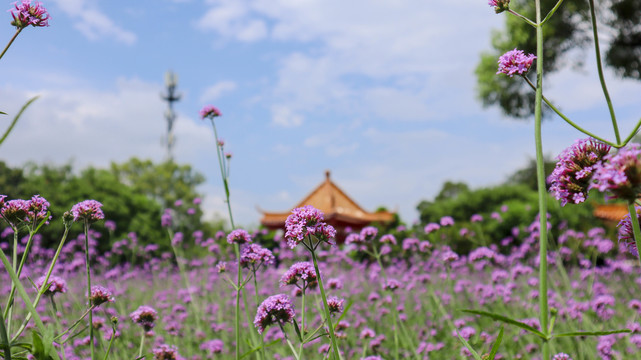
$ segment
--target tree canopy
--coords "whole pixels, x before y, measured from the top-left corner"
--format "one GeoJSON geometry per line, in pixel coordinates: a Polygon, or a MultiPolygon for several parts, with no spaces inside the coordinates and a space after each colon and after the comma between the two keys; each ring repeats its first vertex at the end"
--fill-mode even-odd
{"type": "MultiPolygon", "coordinates": [[[[505,17],[505,30],[493,30],[492,41],[492,49],[482,54],[476,69],[478,95],[484,106],[499,106],[504,114],[516,118],[528,118],[534,111],[534,92],[527,83],[519,79],[496,75],[498,58],[507,51],[517,48],[529,53],[536,53],[536,40],[534,28],[518,18],[507,13],[502,13],[505,17]]],[[[598,19],[600,33],[613,34],[609,44],[601,44],[601,48],[605,50],[605,64],[613,68],[622,77],[641,80],[641,2],[637,0],[608,0],[598,2],[596,11],[598,19]]],[[[543,64],[544,72],[549,73],[561,70],[567,63],[579,67],[584,65],[580,57],[576,56],[568,61],[564,61],[572,50],[579,50],[582,54],[592,42],[592,28],[588,1],[583,0],[565,0],[543,28],[545,58],[543,64]]],[[[530,19],[534,19],[534,2],[527,0],[511,0],[510,8],[530,19]]],[[[555,6],[558,0],[540,0],[544,15],[555,6]]],[[[535,71],[530,71],[528,78],[535,83],[535,71]]]]}

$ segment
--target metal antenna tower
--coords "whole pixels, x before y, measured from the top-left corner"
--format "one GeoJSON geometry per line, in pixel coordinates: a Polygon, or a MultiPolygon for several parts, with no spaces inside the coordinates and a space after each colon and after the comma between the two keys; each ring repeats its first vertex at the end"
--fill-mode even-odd
{"type": "Polygon", "coordinates": [[[175,137],[173,131],[173,126],[176,119],[176,115],[173,108],[174,102],[180,101],[181,95],[176,92],[178,76],[170,70],[165,73],[165,78],[166,94],[161,94],[161,98],[168,103],[168,107],[165,113],[165,118],[167,122],[167,133],[166,138],[163,138],[163,142],[167,147],[167,156],[169,160],[173,159],[173,149],[175,142],[175,137]]]}

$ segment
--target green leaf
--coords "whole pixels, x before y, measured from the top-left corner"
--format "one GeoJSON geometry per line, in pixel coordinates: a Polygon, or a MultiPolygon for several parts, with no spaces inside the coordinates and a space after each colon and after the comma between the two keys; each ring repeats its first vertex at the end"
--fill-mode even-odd
{"type": "Polygon", "coordinates": [[[538,336],[544,340],[548,340],[547,336],[540,331],[533,327],[529,325],[524,323],[507,317],[502,315],[497,314],[484,311],[469,309],[460,310],[463,312],[479,315],[491,318],[495,320],[499,321],[519,327],[534,334],[538,336]]]}
{"type": "Polygon", "coordinates": [[[490,354],[490,360],[494,360],[495,357],[498,351],[498,349],[502,341],[504,333],[504,327],[502,324],[498,335],[496,340],[491,349],[490,354]]]}
{"type": "MultiPolygon", "coordinates": [[[[254,353],[262,348],[262,345],[260,345],[252,349],[241,355],[239,359],[242,359],[254,353]]],[[[265,345],[265,348],[272,346],[278,343],[282,340],[278,339],[277,339],[265,345]]]]}
{"type": "MultiPolygon", "coordinates": [[[[24,111],[29,107],[29,105],[39,97],[37,95],[26,102],[22,107],[18,113],[14,118],[8,129],[6,130],[4,134],[0,140],[0,145],[3,143],[13,129],[16,124],[24,111]]],[[[3,113],[1,114],[5,114],[7,113],[3,113]]]]}
{"type": "Polygon", "coordinates": [[[7,115],[7,113],[0,111],[0,114],[3,115],[7,115]]]}
{"type": "Polygon", "coordinates": [[[475,360],[483,360],[481,357],[471,346],[460,334],[457,328],[455,330],[459,339],[464,345],[471,353],[473,356],[475,360]]]}
{"type": "Polygon", "coordinates": [[[587,331],[579,331],[554,334],[553,337],[569,337],[590,336],[601,336],[614,334],[625,333],[631,333],[632,331],[628,329],[619,329],[621,330],[598,331],[593,332],[587,331]]]}
{"type": "Polygon", "coordinates": [[[302,333],[296,320],[295,318],[294,320],[294,328],[298,337],[299,341],[302,342],[303,342],[303,338],[302,333]]]}

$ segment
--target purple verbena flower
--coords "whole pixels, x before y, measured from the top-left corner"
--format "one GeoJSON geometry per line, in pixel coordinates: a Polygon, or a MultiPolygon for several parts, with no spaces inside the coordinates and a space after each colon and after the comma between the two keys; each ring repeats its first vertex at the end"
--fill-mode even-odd
{"type": "Polygon", "coordinates": [[[384,290],[388,291],[393,292],[399,288],[403,286],[402,285],[398,280],[394,279],[388,279],[383,285],[384,290]]]}
{"type": "Polygon", "coordinates": [[[565,149],[558,157],[558,161],[554,170],[547,180],[550,185],[550,192],[554,195],[556,199],[561,201],[561,205],[564,206],[569,202],[577,204],[585,201],[588,192],[591,187],[591,183],[594,172],[598,167],[601,160],[607,155],[611,148],[610,146],[600,141],[590,138],[577,140],[573,145],[565,149]]]}
{"type": "Polygon", "coordinates": [[[445,216],[440,219],[440,224],[442,227],[455,225],[454,224],[454,219],[450,216],[445,216]]]}
{"type": "Polygon", "coordinates": [[[243,267],[255,266],[254,270],[263,265],[273,264],[275,260],[273,253],[268,249],[264,248],[257,244],[250,244],[244,248],[241,254],[240,261],[243,267]]]}
{"type": "Polygon", "coordinates": [[[17,227],[20,223],[28,221],[27,216],[29,210],[29,202],[25,200],[20,199],[16,199],[5,202],[0,214],[12,227],[17,227]]]}
{"type": "Polygon", "coordinates": [[[50,17],[47,11],[41,3],[36,1],[33,5],[30,0],[23,0],[20,2],[14,2],[14,8],[8,10],[11,14],[13,18],[11,25],[15,26],[18,28],[24,28],[30,25],[36,27],[40,27],[49,26],[48,21],[50,17]]]}
{"type": "Polygon", "coordinates": [[[429,223],[425,226],[424,231],[427,235],[428,234],[435,231],[440,229],[440,225],[436,223],[429,223]]]}
{"type": "Polygon", "coordinates": [[[72,207],[71,212],[74,218],[74,221],[85,221],[89,223],[92,223],[102,219],[104,219],[104,214],[102,210],[101,211],[102,204],[95,200],[85,200],[81,202],[76,204],[72,207]]]}
{"type": "Polygon", "coordinates": [[[382,243],[386,243],[396,245],[397,243],[396,238],[391,234],[387,234],[385,235],[384,235],[378,240],[382,243]]]}
{"type": "Polygon", "coordinates": [[[213,119],[216,117],[218,117],[222,116],[221,111],[220,113],[219,109],[212,105],[206,105],[201,109],[200,114],[201,118],[204,119],[208,118],[213,119]]]}
{"type": "Polygon", "coordinates": [[[552,360],[572,360],[572,358],[567,354],[563,353],[559,353],[554,355],[552,360]]]}
{"type": "Polygon", "coordinates": [[[483,221],[483,216],[479,214],[473,214],[470,219],[470,221],[474,223],[475,222],[479,222],[483,221]]]}
{"type": "Polygon", "coordinates": [[[152,350],[154,356],[154,360],[180,360],[185,359],[179,355],[178,351],[176,346],[170,346],[166,344],[162,344],[152,350]]]}
{"type": "Polygon", "coordinates": [[[509,4],[510,0],[488,0],[488,5],[494,7],[494,9],[497,14],[507,10],[509,10],[509,4]]]}
{"type": "Polygon", "coordinates": [[[96,306],[96,307],[106,302],[114,302],[114,298],[110,290],[102,286],[98,285],[91,286],[90,304],[96,306]]]}
{"type": "Polygon", "coordinates": [[[249,243],[253,241],[252,240],[250,234],[246,231],[242,229],[237,229],[230,232],[230,233],[227,237],[227,242],[230,244],[236,243],[241,244],[249,243]]]}
{"type": "Polygon", "coordinates": [[[173,218],[171,209],[165,209],[162,215],[161,216],[161,227],[171,227],[173,218]]]}
{"type": "Polygon", "coordinates": [[[594,175],[595,183],[590,187],[599,189],[599,191],[609,191],[617,198],[623,199],[633,203],[638,197],[641,191],[641,144],[630,144],[616,152],[605,156],[600,164],[596,169],[594,175]]]}
{"type": "MultiPolygon", "coordinates": [[[[51,275],[47,281],[48,287],[44,292],[45,295],[53,295],[59,293],[66,293],[67,289],[67,284],[64,279],[57,276],[51,275]]],[[[42,276],[35,282],[36,288],[41,289],[44,284],[46,276],[42,276]]]]}
{"type": "Polygon", "coordinates": [[[361,241],[365,242],[373,239],[377,236],[378,232],[378,229],[372,226],[367,226],[362,229],[360,233],[361,239],[361,241]]]}
{"type": "Polygon", "coordinates": [[[154,328],[157,318],[157,314],[156,310],[149,306],[143,305],[136,310],[130,314],[130,319],[131,318],[133,322],[143,327],[146,333],[147,332],[154,328]]]}
{"type": "Polygon", "coordinates": [[[345,300],[334,296],[331,296],[327,298],[327,303],[330,313],[342,313],[343,311],[343,305],[345,300]]]}
{"type": "Polygon", "coordinates": [[[511,77],[517,73],[520,75],[527,73],[532,64],[532,63],[536,56],[532,54],[525,55],[523,51],[515,49],[507,52],[499,58],[498,63],[499,64],[497,74],[503,73],[511,77]]]}
{"type": "Polygon", "coordinates": [[[268,326],[275,324],[291,323],[295,317],[294,307],[288,296],[284,294],[277,294],[269,297],[260,304],[257,310],[257,313],[253,322],[259,333],[262,334],[268,326]]]}
{"type": "Polygon", "coordinates": [[[39,195],[34,195],[32,199],[28,201],[28,207],[27,218],[29,222],[37,223],[41,221],[46,219],[46,225],[49,219],[47,217],[48,209],[50,205],[48,201],[39,195]]]}
{"type": "Polygon", "coordinates": [[[200,349],[209,353],[217,354],[222,352],[224,344],[222,340],[218,339],[212,339],[214,340],[210,340],[206,341],[200,345],[200,349]]]}
{"type": "MultiPolygon", "coordinates": [[[[628,212],[622,220],[617,224],[618,230],[618,241],[624,244],[628,251],[634,256],[639,257],[638,251],[634,237],[630,213],[628,212]]],[[[636,215],[637,213],[637,219],[641,219],[640,215],[641,211],[641,207],[635,205],[636,215]]]]}
{"type": "Polygon", "coordinates": [[[292,265],[281,278],[280,281],[281,287],[288,285],[295,285],[301,288],[313,287],[317,285],[317,276],[314,267],[311,263],[307,262],[299,262],[292,265]],[[298,284],[300,280],[303,284],[298,284]]]}
{"type": "Polygon", "coordinates": [[[309,205],[302,207],[293,209],[291,214],[287,217],[285,225],[286,229],[285,238],[289,247],[293,249],[308,236],[315,236],[318,240],[330,243],[337,233],[331,225],[327,225],[324,221],[323,213],[319,210],[309,205]]]}

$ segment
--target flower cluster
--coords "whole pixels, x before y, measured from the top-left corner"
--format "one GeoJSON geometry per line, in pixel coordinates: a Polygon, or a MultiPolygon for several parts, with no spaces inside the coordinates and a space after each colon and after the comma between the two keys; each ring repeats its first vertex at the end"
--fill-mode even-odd
{"type": "Polygon", "coordinates": [[[74,221],[87,221],[88,223],[92,223],[102,219],[104,219],[104,214],[102,210],[101,211],[102,204],[95,200],[86,200],[74,205],[71,210],[71,214],[73,215],[74,221]]]}
{"type": "Polygon", "coordinates": [[[327,302],[330,313],[342,313],[344,308],[344,304],[345,300],[334,296],[330,296],[327,300],[327,302]]]}
{"type": "Polygon", "coordinates": [[[91,287],[91,292],[90,301],[91,305],[98,306],[106,302],[114,302],[114,298],[110,290],[102,286],[96,285],[91,287]]]}
{"type": "Polygon", "coordinates": [[[222,115],[219,109],[212,105],[206,105],[201,109],[200,114],[200,115],[203,120],[207,118],[213,119],[217,117],[223,116],[222,115]]]}
{"type": "Polygon", "coordinates": [[[252,240],[250,234],[246,231],[242,229],[237,229],[230,232],[230,233],[227,237],[227,242],[230,244],[238,243],[239,244],[243,244],[252,242],[252,240]]]}
{"type": "MultiPolygon", "coordinates": [[[[44,292],[45,295],[53,295],[59,293],[66,293],[68,288],[67,289],[67,284],[65,280],[57,276],[51,275],[48,280],[47,283],[48,288],[44,292]]],[[[36,288],[40,289],[43,287],[46,277],[47,276],[42,276],[35,282],[36,288]]]]}
{"type": "Polygon", "coordinates": [[[130,314],[130,317],[133,322],[143,327],[146,332],[154,328],[157,318],[157,314],[156,310],[151,307],[143,305],[136,310],[130,314]]]}
{"type": "Polygon", "coordinates": [[[497,14],[507,10],[509,10],[509,4],[510,0],[488,0],[488,5],[492,6],[497,14]]]}
{"type": "Polygon", "coordinates": [[[275,260],[273,253],[268,249],[264,248],[257,244],[250,244],[244,248],[241,254],[240,260],[241,266],[245,267],[249,267],[250,265],[258,267],[263,264],[267,265],[269,264],[273,264],[275,260]]]}
{"type": "Polygon", "coordinates": [[[307,262],[300,262],[293,264],[281,278],[280,281],[281,286],[291,285],[295,285],[301,288],[313,287],[317,285],[317,276],[314,267],[311,263],[307,262]],[[298,285],[299,281],[302,282],[302,285],[298,285]]]}
{"type": "Polygon", "coordinates": [[[595,183],[591,186],[601,191],[608,191],[614,195],[614,197],[626,200],[629,202],[634,202],[641,191],[641,145],[637,144],[630,144],[614,154],[606,155],[603,159],[602,165],[597,168],[594,174],[594,179],[595,183]]]}
{"type": "Polygon", "coordinates": [[[571,146],[564,150],[558,157],[558,161],[554,170],[548,178],[548,183],[551,184],[550,190],[554,195],[556,199],[561,201],[561,205],[564,206],[569,202],[577,204],[585,201],[588,191],[591,187],[591,181],[595,172],[599,167],[601,161],[607,155],[611,148],[610,146],[600,141],[590,138],[578,140],[571,146]]]}
{"type": "Polygon", "coordinates": [[[29,209],[29,202],[25,200],[19,199],[11,200],[4,203],[0,211],[0,215],[8,222],[14,227],[23,222],[27,221],[27,216],[29,209]]]}
{"type": "Polygon", "coordinates": [[[152,350],[154,356],[154,360],[180,360],[185,359],[179,355],[178,351],[176,346],[171,346],[164,344],[162,344],[152,350]]]}
{"type": "MultiPolygon", "coordinates": [[[[636,244],[634,237],[631,219],[630,212],[617,224],[618,230],[618,238],[619,242],[623,244],[631,254],[637,257],[639,256],[638,250],[636,244]]],[[[635,206],[636,211],[638,220],[641,211],[641,207],[635,206]]]]}
{"type": "Polygon", "coordinates": [[[21,0],[23,1],[14,3],[14,8],[9,10],[13,18],[11,25],[15,26],[20,29],[24,28],[30,25],[36,27],[40,27],[49,26],[48,21],[50,17],[47,11],[39,1],[31,5],[31,0],[21,0]]]}
{"type": "Polygon", "coordinates": [[[498,63],[498,70],[496,74],[500,74],[503,73],[511,77],[515,74],[523,75],[528,72],[536,56],[532,54],[525,55],[523,51],[515,49],[507,52],[499,58],[498,63]]]}
{"type": "Polygon", "coordinates": [[[285,238],[289,247],[293,249],[308,236],[314,236],[319,240],[331,243],[336,235],[336,231],[332,226],[325,223],[323,213],[319,210],[309,205],[302,207],[293,209],[291,214],[287,217],[285,225],[286,229],[285,238]]]}
{"type": "Polygon", "coordinates": [[[257,310],[257,313],[253,322],[259,333],[262,334],[267,327],[274,324],[291,323],[295,317],[294,307],[288,296],[284,294],[280,294],[271,296],[261,303],[257,310]]]}

